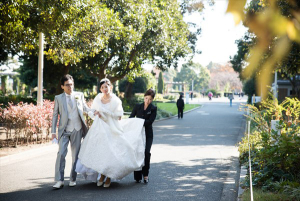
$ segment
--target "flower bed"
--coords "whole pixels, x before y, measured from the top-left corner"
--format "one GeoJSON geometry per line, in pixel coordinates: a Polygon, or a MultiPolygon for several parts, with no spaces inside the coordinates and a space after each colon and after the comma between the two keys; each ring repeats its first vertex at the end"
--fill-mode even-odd
{"type": "Polygon", "coordinates": [[[15,105],[10,102],[6,108],[0,108],[0,121],[2,125],[6,131],[6,139],[1,141],[1,146],[9,146],[11,145],[16,146],[20,144],[34,142],[41,142],[44,140],[48,141],[50,132],[54,102],[48,100],[44,100],[43,106],[25,103],[21,102],[15,105]]]}

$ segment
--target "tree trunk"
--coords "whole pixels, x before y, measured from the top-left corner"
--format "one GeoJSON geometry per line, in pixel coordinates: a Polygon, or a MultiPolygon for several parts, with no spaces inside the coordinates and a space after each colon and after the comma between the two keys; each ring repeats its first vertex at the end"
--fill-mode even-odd
{"type": "Polygon", "coordinates": [[[132,90],[133,86],[133,83],[128,82],[127,87],[126,85],[125,93],[124,97],[127,99],[131,99],[133,96],[132,90]]]}
{"type": "Polygon", "coordinates": [[[100,79],[101,78],[97,77],[97,93],[101,92],[100,91],[100,79]]]}
{"type": "MultiPolygon", "coordinates": [[[[63,88],[62,90],[61,85],[60,80],[56,88],[56,95],[63,93],[63,88]]],[[[70,64],[66,66],[64,66],[64,72],[62,76],[69,73],[70,65],[70,64]]],[[[75,86],[75,83],[74,84],[75,86]]]]}
{"type": "Polygon", "coordinates": [[[1,79],[1,88],[4,95],[6,92],[6,88],[7,76],[2,76],[1,79]]]}

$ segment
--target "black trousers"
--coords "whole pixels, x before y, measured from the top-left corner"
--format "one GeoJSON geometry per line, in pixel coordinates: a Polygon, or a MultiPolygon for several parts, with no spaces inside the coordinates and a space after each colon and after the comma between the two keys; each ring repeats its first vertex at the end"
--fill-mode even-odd
{"type": "Polygon", "coordinates": [[[181,118],[183,118],[183,108],[178,107],[178,119],[181,118]]]}
{"type": "Polygon", "coordinates": [[[145,164],[141,171],[134,171],[134,179],[137,180],[142,180],[143,175],[145,177],[147,177],[149,175],[150,163],[151,154],[150,152],[153,141],[153,138],[146,138],[145,156],[145,164]]]}

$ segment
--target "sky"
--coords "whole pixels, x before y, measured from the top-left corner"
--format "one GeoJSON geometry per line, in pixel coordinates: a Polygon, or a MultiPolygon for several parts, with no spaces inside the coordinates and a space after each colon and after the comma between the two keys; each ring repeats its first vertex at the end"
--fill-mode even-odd
{"type": "Polygon", "coordinates": [[[201,28],[201,34],[198,38],[197,45],[198,50],[202,51],[202,54],[195,54],[193,61],[199,63],[204,66],[208,65],[210,61],[217,63],[224,63],[228,61],[230,56],[234,56],[237,52],[237,47],[234,41],[241,38],[247,32],[247,28],[242,25],[242,23],[236,26],[235,25],[232,15],[230,13],[226,13],[228,2],[227,0],[215,0],[215,4],[213,6],[205,5],[204,13],[194,13],[190,15],[185,16],[184,20],[187,22],[193,22],[198,24],[201,28]]]}

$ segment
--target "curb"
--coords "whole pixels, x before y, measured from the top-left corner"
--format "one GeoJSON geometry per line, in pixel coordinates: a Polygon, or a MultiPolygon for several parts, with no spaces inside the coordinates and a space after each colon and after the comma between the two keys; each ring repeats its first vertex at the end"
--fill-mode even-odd
{"type": "MultiPolygon", "coordinates": [[[[246,176],[247,172],[247,168],[245,166],[241,166],[240,169],[240,176],[239,181],[238,194],[237,201],[242,201],[242,194],[243,194],[245,190],[241,187],[241,184],[244,180],[246,176]]],[[[244,133],[243,137],[247,131],[246,132],[247,126],[247,121],[245,121],[245,128],[244,133]]]]}
{"type": "Polygon", "coordinates": [[[237,201],[242,201],[242,197],[241,197],[245,190],[240,186],[242,185],[240,185],[243,180],[245,179],[247,172],[247,170],[245,166],[241,166],[240,174],[239,187],[238,192],[238,196],[237,201]]]}
{"type": "MultiPolygon", "coordinates": [[[[230,168],[227,171],[227,175],[225,180],[224,185],[221,196],[221,201],[238,200],[240,184],[240,176],[241,172],[239,158],[232,160],[230,168]]],[[[241,139],[244,135],[244,131],[246,128],[245,117],[243,117],[243,119],[239,133],[238,138],[237,136],[236,146],[241,140],[241,139]]]]}

